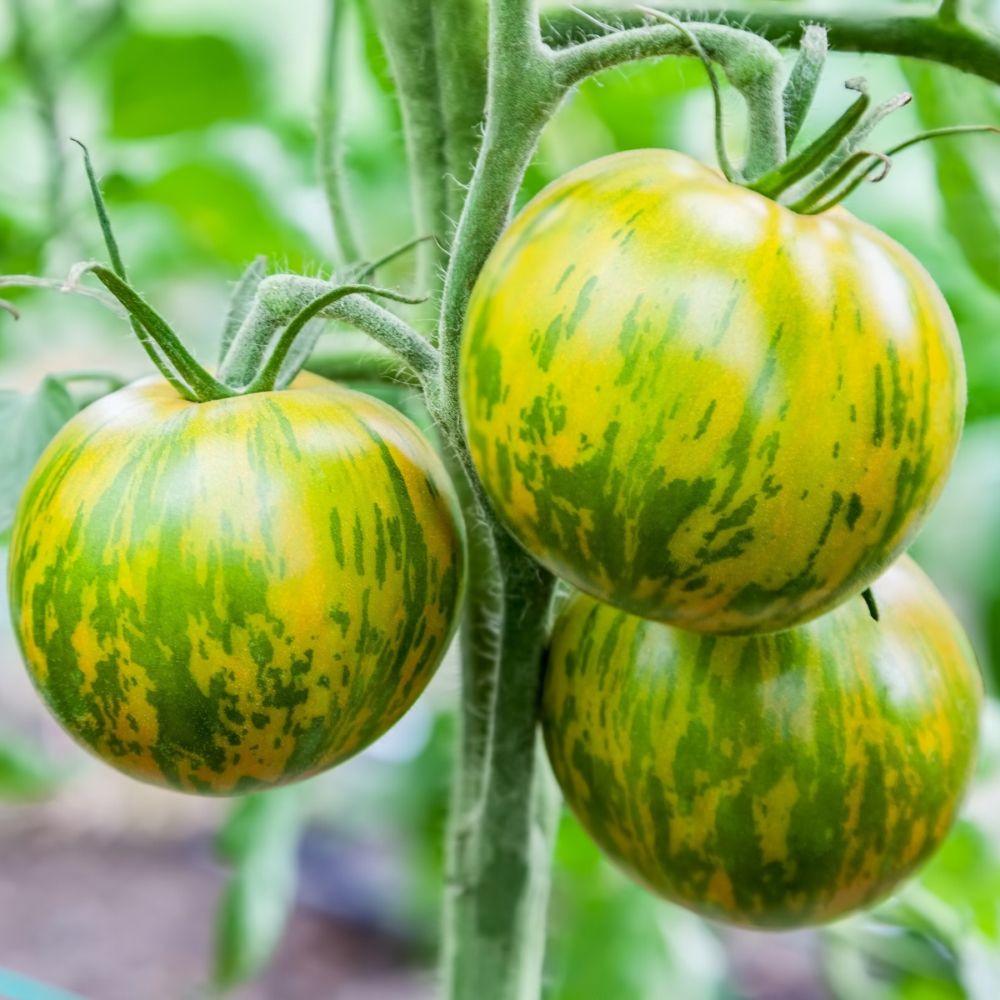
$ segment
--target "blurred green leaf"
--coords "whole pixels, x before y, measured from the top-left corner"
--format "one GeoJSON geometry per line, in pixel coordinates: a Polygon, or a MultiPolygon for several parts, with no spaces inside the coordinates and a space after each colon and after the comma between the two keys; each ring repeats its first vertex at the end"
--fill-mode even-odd
{"type": "Polygon", "coordinates": [[[114,193],[126,192],[130,198],[163,206],[173,214],[178,224],[177,238],[169,251],[176,253],[198,253],[206,265],[230,267],[243,265],[263,250],[289,268],[298,270],[312,263],[317,253],[307,236],[284,217],[253,176],[237,165],[222,161],[185,163],[168,170],[147,184],[124,185],[114,193]]]}
{"type": "Polygon", "coordinates": [[[246,54],[229,39],[207,34],[181,35],[132,33],[125,36],[114,52],[111,63],[109,104],[112,135],[121,138],[145,138],[205,127],[218,121],[240,119],[261,113],[261,94],[257,83],[258,71],[246,54]]]}
{"type": "Polygon", "coordinates": [[[19,222],[0,211],[0,273],[10,274],[19,273],[31,274],[39,271],[40,261],[40,252],[43,246],[43,241],[37,233],[32,233],[19,222]]]}
{"type": "Polygon", "coordinates": [[[548,956],[546,1000],[591,1000],[597,996],[628,1000],[674,996],[692,1000],[712,1000],[721,996],[726,982],[726,964],[723,947],[704,921],[681,909],[661,902],[617,872],[602,856],[594,843],[567,810],[557,840],[548,956]]]}
{"type": "Polygon", "coordinates": [[[920,885],[951,908],[963,924],[974,927],[986,937],[1000,944],[1000,847],[991,835],[977,827],[971,820],[963,819],[957,825],[920,877],[920,885]]]}
{"type": "Polygon", "coordinates": [[[236,803],[218,839],[218,852],[234,866],[234,873],[220,900],[215,945],[215,982],[220,988],[227,989],[251,978],[264,967],[278,946],[295,902],[298,873],[297,857],[303,818],[297,789],[280,789],[266,793],[250,796],[236,803]]]}
{"type": "Polygon", "coordinates": [[[19,499],[30,474],[47,444],[76,411],[76,405],[66,387],[57,379],[51,376],[45,378],[37,390],[31,393],[0,391],[0,509],[0,537],[11,528],[19,499]]]}
{"type": "Polygon", "coordinates": [[[0,737],[0,798],[14,800],[43,798],[51,794],[65,778],[65,771],[57,767],[36,749],[8,737],[0,737]]]}
{"type": "MultiPolygon", "coordinates": [[[[1000,196],[994,179],[1000,170],[1000,138],[994,136],[964,137],[937,139],[932,144],[946,224],[974,272],[993,289],[1000,289],[1000,196]]],[[[924,126],[930,129],[959,124],[1000,124],[1000,105],[996,97],[996,88],[982,80],[929,64],[905,61],[904,70],[915,97],[917,112],[924,126]]]]}

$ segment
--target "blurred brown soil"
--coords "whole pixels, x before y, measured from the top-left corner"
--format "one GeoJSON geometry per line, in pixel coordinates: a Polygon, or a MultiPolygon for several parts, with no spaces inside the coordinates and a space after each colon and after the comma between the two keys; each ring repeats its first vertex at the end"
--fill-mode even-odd
{"type": "MultiPolygon", "coordinates": [[[[87,1000],[190,1000],[211,995],[204,985],[210,967],[214,912],[224,873],[212,864],[205,840],[117,839],[99,836],[65,838],[26,826],[5,830],[0,841],[0,965],[74,993],[87,1000]]],[[[428,975],[414,970],[397,942],[300,907],[293,918],[278,955],[260,980],[229,995],[235,1000],[422,1000],[434,994],[428,975]]]]}

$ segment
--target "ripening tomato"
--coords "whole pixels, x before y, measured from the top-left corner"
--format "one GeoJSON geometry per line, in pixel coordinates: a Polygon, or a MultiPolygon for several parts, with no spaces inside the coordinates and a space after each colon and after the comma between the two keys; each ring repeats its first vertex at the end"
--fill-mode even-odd
{"type": "Polygon", "coordinates": [[[580,594],[559,615],[552,638],[542,708],[542,725],[550,761],[570,807],[606,853],[651,889],[706,916],[748,926],[780,928],[828,921],[884,897],[931,855],[949,830],[973,768],[983,687],[971,646],[944,600],[916,565],[904,557],[873,586],[881,617],[876,623],[860,596],[812,622],[779,633],[737,637],[700,635],[628,614],[580,594]]]}
{"type": "Polygon", "coordinates": [[[643,149],[600,159],[564,176],[532,201],[499,242],[474,288],[463,346],[460,395],[472,456],[496,511],[523,546],[549,569],[595,597],[635,613],[703,633],[774,631],[810,619],[864,589],[902,552],[940,492],[959,439],[965,404],[964,367],[955,325],[940,292],[920,265],[894,241],[839,208],[815,216],[798,214],[675,152],[643,149]]]}
{"type": "Polygon", "coordinates": [[[389,728],[414,703],[439,664],[456,624],[464,573],[463,536],[454,490],[432,448],[409,421],[379,401],[314,376],[301,376],[290,389],[198,403],[184,401],[164,380],[143,381],[102,399],[69,421],[42,456],[22,499],[14,529],[10,565],[10,594],[14,625],[32,679],[69,734],[106,761],[132,776],[188,792],[233,793],[272,786],[316,773],[361,750],[389,728]]]}

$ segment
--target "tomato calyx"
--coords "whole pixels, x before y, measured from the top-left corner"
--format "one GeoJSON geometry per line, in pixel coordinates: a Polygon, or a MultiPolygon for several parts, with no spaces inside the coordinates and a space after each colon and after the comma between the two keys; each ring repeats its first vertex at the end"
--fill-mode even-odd
{"type": "MultiPolygon", "coordinates": [[[[888,175],[894,155],[925,140],[977,132],[1000,132],[998,128],[988,125],[962,125],[925,131],[883,152],[861,148],[868,136],[884,118],[912,101],[912,95],[904,91],[869,110],[872,103],[865,78],[857,77],[845,81],[845,88],[859,93],[855,101],[821,135],[797,153],[789,155],[761,176],[748,178],[732,164],[724,142],[722,92],[711,60],[693,32],[671,15],[642,6],[642,11],[670,24],[685,36],[692,50],[704,66],[713,94],[715,143],[718,164],[726,179],[749,188],[802,214],[819,214],[839,204],[864,181],[880,182],[888,175]]],[[[813,24],[804,31],[798,56],[783,90],[784,142],[774,142],[774,148],[791,150],[808,113],[829,51],[826,29],[813,24]]]]}
{"type": "Polygon", "coordinates": [[[987,125],[956,126],[922,132],[882,153],[860,148],[865,139],[884,118],[911,102],[912,95],[905,92],[883,102],[869,112],[871,100],[864,78],[852,78],[845,82],[845,88],[859,92],[858,98],[827,130],[805,148],[747,186],[752,190],[785,204],[798,214],[819,214],[839,204],[864,181],[880,182],[887,176],[892,165],[892,157],[909,147],[930,139],[975,132],[1000,132],[996,127],[987,125]]]}
{"type": "Polygon", "coordinates": [[[242,327],[250,320],[255,307],[263,309],[256,299],[265,279],[267,258],[259,258],[250,265],[236,288],[223,336],[221,379],[201,365],[166,321],[128,282],[126,270],[89,152],[84,142],[72,139],[81,148],[91,195],[112,267],[96,262],[85,262],[74,266],[64,288],[73,291],[80,277],[92,273],[124,309],[140,344],[163,376],[185,400],[204,402],[248,394],[273,391],[290,383],[306,363],[310,351],[292,351],[310,321],[323,315],[325,310],[349,295],[376,296],[407,304],[418,304],[426,300],[426,296],[413,296],[366,282],[380,267],[429,238],[419,236],[378,259],[349,268],[343,281],[329,283],[296,311],[269,324],[264,322],[254,336],[240,336],[242,327]],[[241,379],[225,378],[226,369],[248,373],[241,379]]]}
{"type": "MultiPolygon", "coordinates": [[[[840,203],[864,181],[880,182],[887,176],[892,165],[892,157],[913,145],[932,139],[976,132],[1000,132],[998,128],[988,125],[961,125],[922,132],[883,152],[862,148],[869,135],[884,118],[911,102],[913,96],[905,91],[871,108],[871,98],[865,78],[856,77],[845,81],[845,88],[857,92],[858,97],[820,136],[761,176],[748,181],[733,177],[726,168],[725,154],[718,136],[721,125],[721,103],[716,99],[716,126],[721,168],[727,177],[801,214],[820,214],[840,203]]],[[[814,25],[804,36],[799,56],[784,90],[787,147],[791,148],[809,109],[827,53],[825,30],[814,25]]]]}

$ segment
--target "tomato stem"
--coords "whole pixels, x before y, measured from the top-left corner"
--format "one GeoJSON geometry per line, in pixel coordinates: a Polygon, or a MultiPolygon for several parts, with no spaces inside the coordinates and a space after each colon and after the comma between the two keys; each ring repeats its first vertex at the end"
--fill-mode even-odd
{"type": "Polygon", "coordinates": [[[637,27],[615,31],[556,50],[551,56],[559,85],[564,91],[605,69],[641,59],[683,54],[691,49],[686,32],[693,34],[708,57],[719,64],[734,87],[740,91],[748,110],[748,153],[742,172],[750,178],[757,178],[785,159],[785,126],[782,93],[783,66],[780,54],[770,43],[728,25],[681,20],[685,30],[677,30],[676,21],[650,26],[646,12],[652,8],[638,8],[643,19],[637,27]]]}
{"type": "Polygon", "coordinates": [[[279,349],[286,352],[284,364],[280,365],[276,385],[281,388],[290,372],[297,372],[308,357],[313,343],[302,333],[309,319],[318,317],[339,319],[354,326],[391,350],[413,369],[425,385],[437,379],[439,361],[436,349],[400,318],[367,298],[364,294],[378,294],[404,302],[418,302],[424,300],[368,285],[336,286],[324,281],[297,275],[270,275],[260,282],[252,304],[231,343],[219,370],[219,377],[229,386],[249,387],[274,357],[273,352],[279,349]],[[295,361],[291,363],[286,359],[295,351],[295,361]],[[324,298],[329,300],[317,307],[316,301],[324,298]],[[279,330],[284,330],[276,343],[275,336],[279,330]],[[290,335],[286,328],[294,325],[295,329],[290,335]]]}
{"type": "Polygon", "coordinates": [[[248,265],[233,291],[220,342],[219,364],[222,364],[234,339],[251,308],[259,285],[266,275],[268,261],[266,256],[261,255],[248,265]]]}
{"type": "MultiPolygon", "coordinates": [[[[266,392],[274,389],[283,373],[291,350],[305,326],[325,309],[348,296],[358,294],[376,295],[399,302],[413,304],[425,301],[425,297],[413,297],[375,286],[363,284],[349,284],[338,286],[319,296],[302,309],[285,327],[261,369],[248,384],[239,391],[245,393],[266,392]]],[[[420,337],[414,341],[395,345],[403,360],[420,370],[435,365],[433,349],[420,337]]],[[[291,382],[301,364],[284,379],[291,382]]],[[[301,357],[301,363],[305,363],[306,357],[301,357]]]]}
{"type": "Polygon", "coordinates": [[[100,264],[88,264],[81,271],[93,273],[128,312],[137,336],[147,354],[164,376],[184,398],[198,402],[220,399],[234,395],[233,391],[209,374],[187,350],[169,326],[142,297],[117,274],[100,264]]]}
{"type": "Polygon", "coordinates": [[[535,564],[502,528],[495,535],[503,588],[497,674],[490,713],[492,724],[478,787],[479,801],[464,825],[452,828],[463,839],[454,848],[462,865],[451,873],[454,881],[448,896],[450,920],[446,925],[445,996],[455,998],[523,998],[538,996],[545,935],[539,925],[544,917],[556,813],[545,770],[539,767],[537,713],[543,677],[542,657],[548,638],[554,578],[535,564]]]}
{"type": "MultiPolygon", "coordinates": [[[[831,47],[840,52],[865,52],[925,59],[970,73],[1000,85],[1000,40],[995,33],[957,19],[939,16],[938,11],[914,10],[914,5],[888,2],[870,11],[825,12],[814,4],[793,0],[762,6],[755,2],[735,0],[728,4],[712,5],[709,12],[724,24],[738,25],[752,35],[788,47],[798,45],[809,25],[818,24],[828,29],[831,47]]],[[[626,28],[638,27],[645,23],[645,15],[634,9],[596,2],[583,10],[571,8],[547,12],[543,27],[545,39],[554,46],[564,46],[582,30],[589,30],[589,16],[603,16],[626,28]]],[[[649,0],[657,8],[683,18],[692,8],[674,3],[659,3],[649,0]]]]}
{"type": "Polygon", "coordinates": [[[680,21],[668,14],[662,13],[651,8],[639,7],[651,15],[673,26],[687,38],[692,49],[700,60],[707,74],[713,98],[714,139],[718,164],[724,176],[731,182],[742,180],[742,175],[733,165],[728,155],[724,133],[724,107],[718,78],[713,65],[694,33],[680,21]]]}

